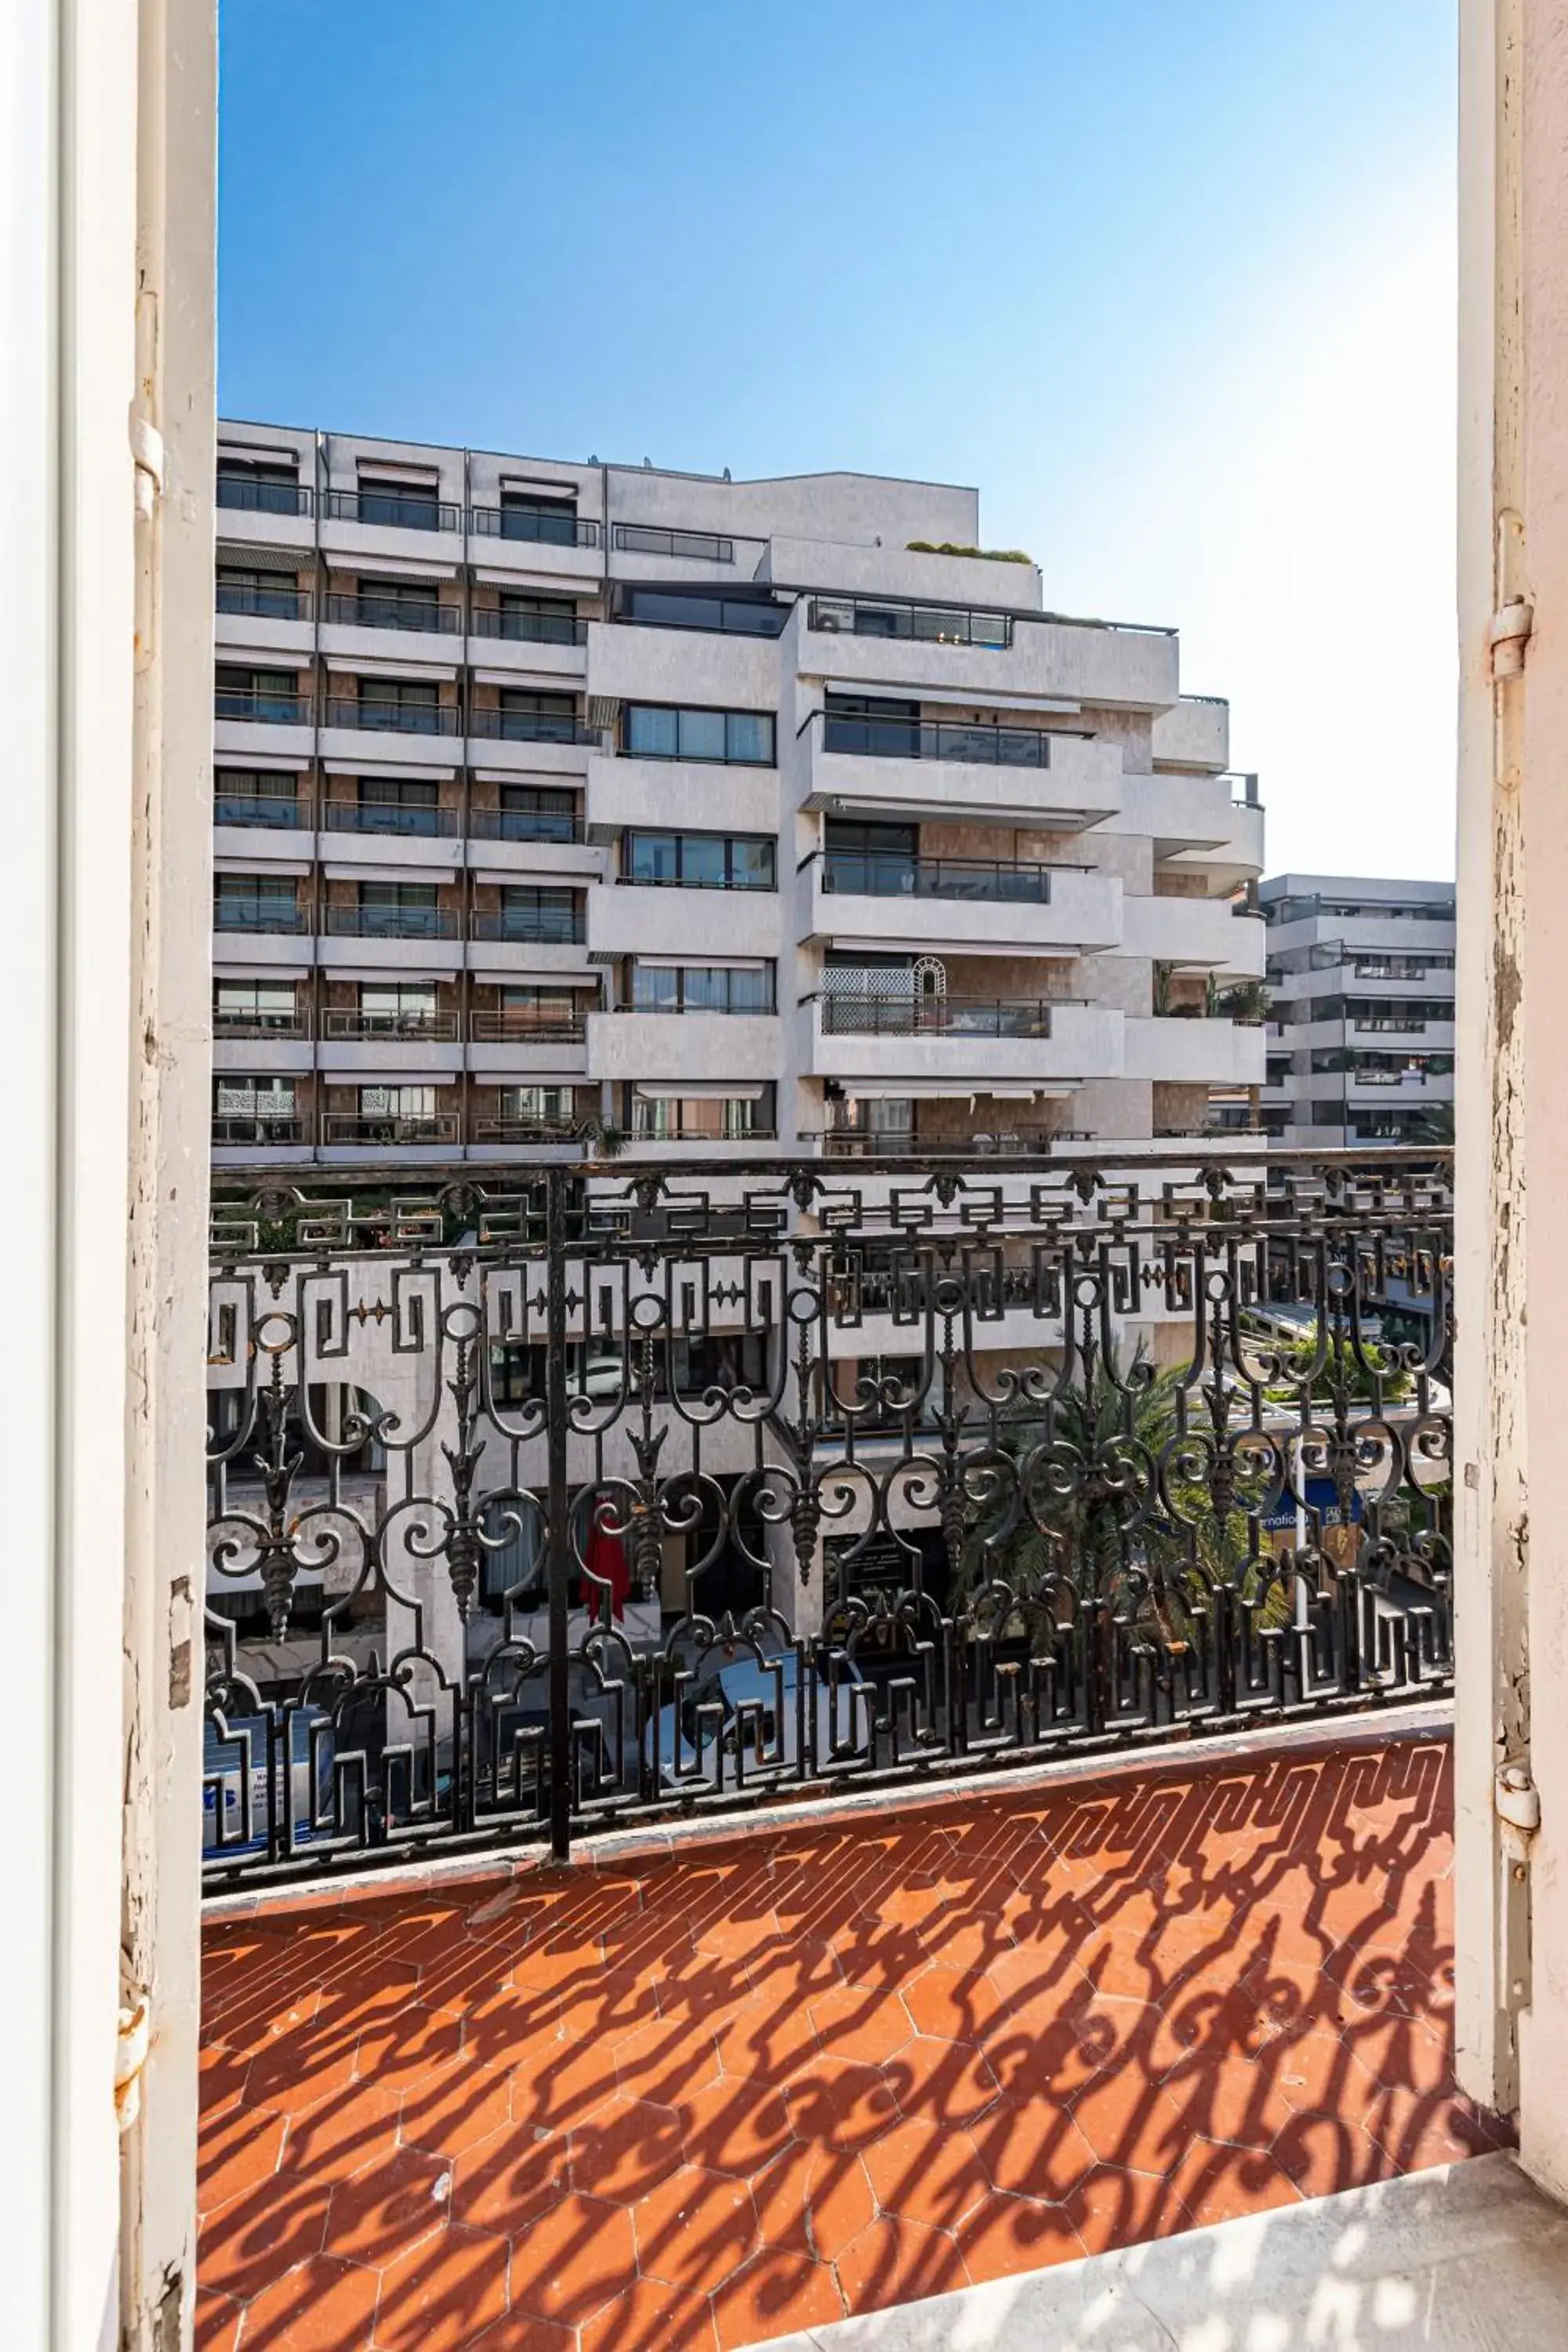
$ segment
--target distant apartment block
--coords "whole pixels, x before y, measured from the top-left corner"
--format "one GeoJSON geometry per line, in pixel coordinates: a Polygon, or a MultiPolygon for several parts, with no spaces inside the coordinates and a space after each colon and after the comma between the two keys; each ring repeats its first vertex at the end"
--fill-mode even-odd
{"type": "Polygon", "coordinates": [[[1384,878],[1289,874],[1264,881],[1258,893],[1267,926],[1267,970],[1270,1000],[1263,1115],[1268,1134],[1283,1143],[1317,1148],[1438,1140],[1451,1132],[1453,1103],[1456,905],[1454,885],[1384,878]]]}
{"type": "Polygon", "coordinates": [[[1247,991],[1263,973],[1262,814],[1252,781],[1229,774],[1226,705],[1181,693],[1175,633],[1047,614],[1034,563],[975,552],[981,533],[973,489],[843,473],[751,482],[228,423],[220,427],[216,596],[214,1153],[217,1164],[489,1161],[578,1149],[581,1135],[616,1129],[634,1155],[1021,1151],[1072,1138],[1121,1142],[1255,1126],[1265,1042],[1247,991]]]}

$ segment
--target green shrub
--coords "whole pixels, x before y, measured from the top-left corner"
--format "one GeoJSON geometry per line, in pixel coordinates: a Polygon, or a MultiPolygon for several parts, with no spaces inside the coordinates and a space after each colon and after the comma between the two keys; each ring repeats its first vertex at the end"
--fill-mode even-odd
{"type": "Polygon", "coordinates": [[[990,550],[951,542],[935,543],[921,540],[906,542],[908,551],[931,552],[951,556],[1028,564],[1032,564],[1034,559],[1028,552],[1019,550],[990,550]]]}

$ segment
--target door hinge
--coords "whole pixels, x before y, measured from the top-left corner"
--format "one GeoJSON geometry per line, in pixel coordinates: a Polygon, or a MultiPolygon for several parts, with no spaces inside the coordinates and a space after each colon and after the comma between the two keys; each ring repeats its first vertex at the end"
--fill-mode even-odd
{"type": "Polygon", "coordinates": [[[1506,603],[1492,616],[1489,629],[1491,678],[1495,682],[1521,675],[1524,668],[1526,646],[1533,628],[1533,606],[1521,598],[1506,603]]]}
{"type": "Polygon", "coordinates": [[[141,2112],[141,2078],[147,2059],[150,2037],[150,2001],[144,1994],[131,2007],[121,2007],[119,2012],[113,2095],[116,2117],[120,2131],[123,2133],[135,2122],[141,2112]]]}
{"type": "Polygon", "coordinates": [[[1494,1783],[1495,1810],[1502,1827],[1502,1847],[1509,1860],[1522,1865],[1526,1859],[1529,1844],[1541,1824],[1541,1797],[1525,1766],[1509,1765],[1499,1769],[1494,1783]]]}
{"type": "Polygon", "coordinates": [[[164,444],[155,426],[133,406],[129,417],[129,439],[134,465],[135,511],[142,520],[151,520],[164,483],[164,444]]]}

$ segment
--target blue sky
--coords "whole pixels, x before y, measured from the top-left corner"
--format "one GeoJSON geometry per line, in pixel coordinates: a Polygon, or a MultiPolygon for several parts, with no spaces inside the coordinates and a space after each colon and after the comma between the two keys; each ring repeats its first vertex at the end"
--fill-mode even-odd
{"type": "Polygon", "coordinates": [[[1003,0],[968,8],[922,0],[223,0],[219,390],[228,414],[537,452],[758,474],[850,467],[977,483],[988,541],[1033,551],[1052,607],[1181,625],[1186,686],[1232,697],[1234,762],[1260,771],[1274,864],[1444,874],[1452,859],[1453,0],[1003,0]]]}

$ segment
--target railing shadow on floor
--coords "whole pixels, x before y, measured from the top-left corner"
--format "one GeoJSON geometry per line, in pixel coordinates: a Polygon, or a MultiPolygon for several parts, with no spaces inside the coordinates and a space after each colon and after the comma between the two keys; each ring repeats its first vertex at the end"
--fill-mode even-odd
{"type": "Polygon", "coordinates": [[[1450,1769],[1446,1741],[1422,1737],[1338,1752],[1203,1763],[1042,1790],[990,1783],[941,1807],[734,1830],[693,1850],[530,1871],[495,1886],[369,1895],[289,1913],[287,1900],[207,1930],[202,2345],[226,2345],[245,2306],[244,2352],[283,2343],[305,2310],[321,2352],[375,2343],[726,2347],[1359,2183],[1501,2144],[1499,2128],[1456,2098],[1451,2064],[1450,1769]]]}

